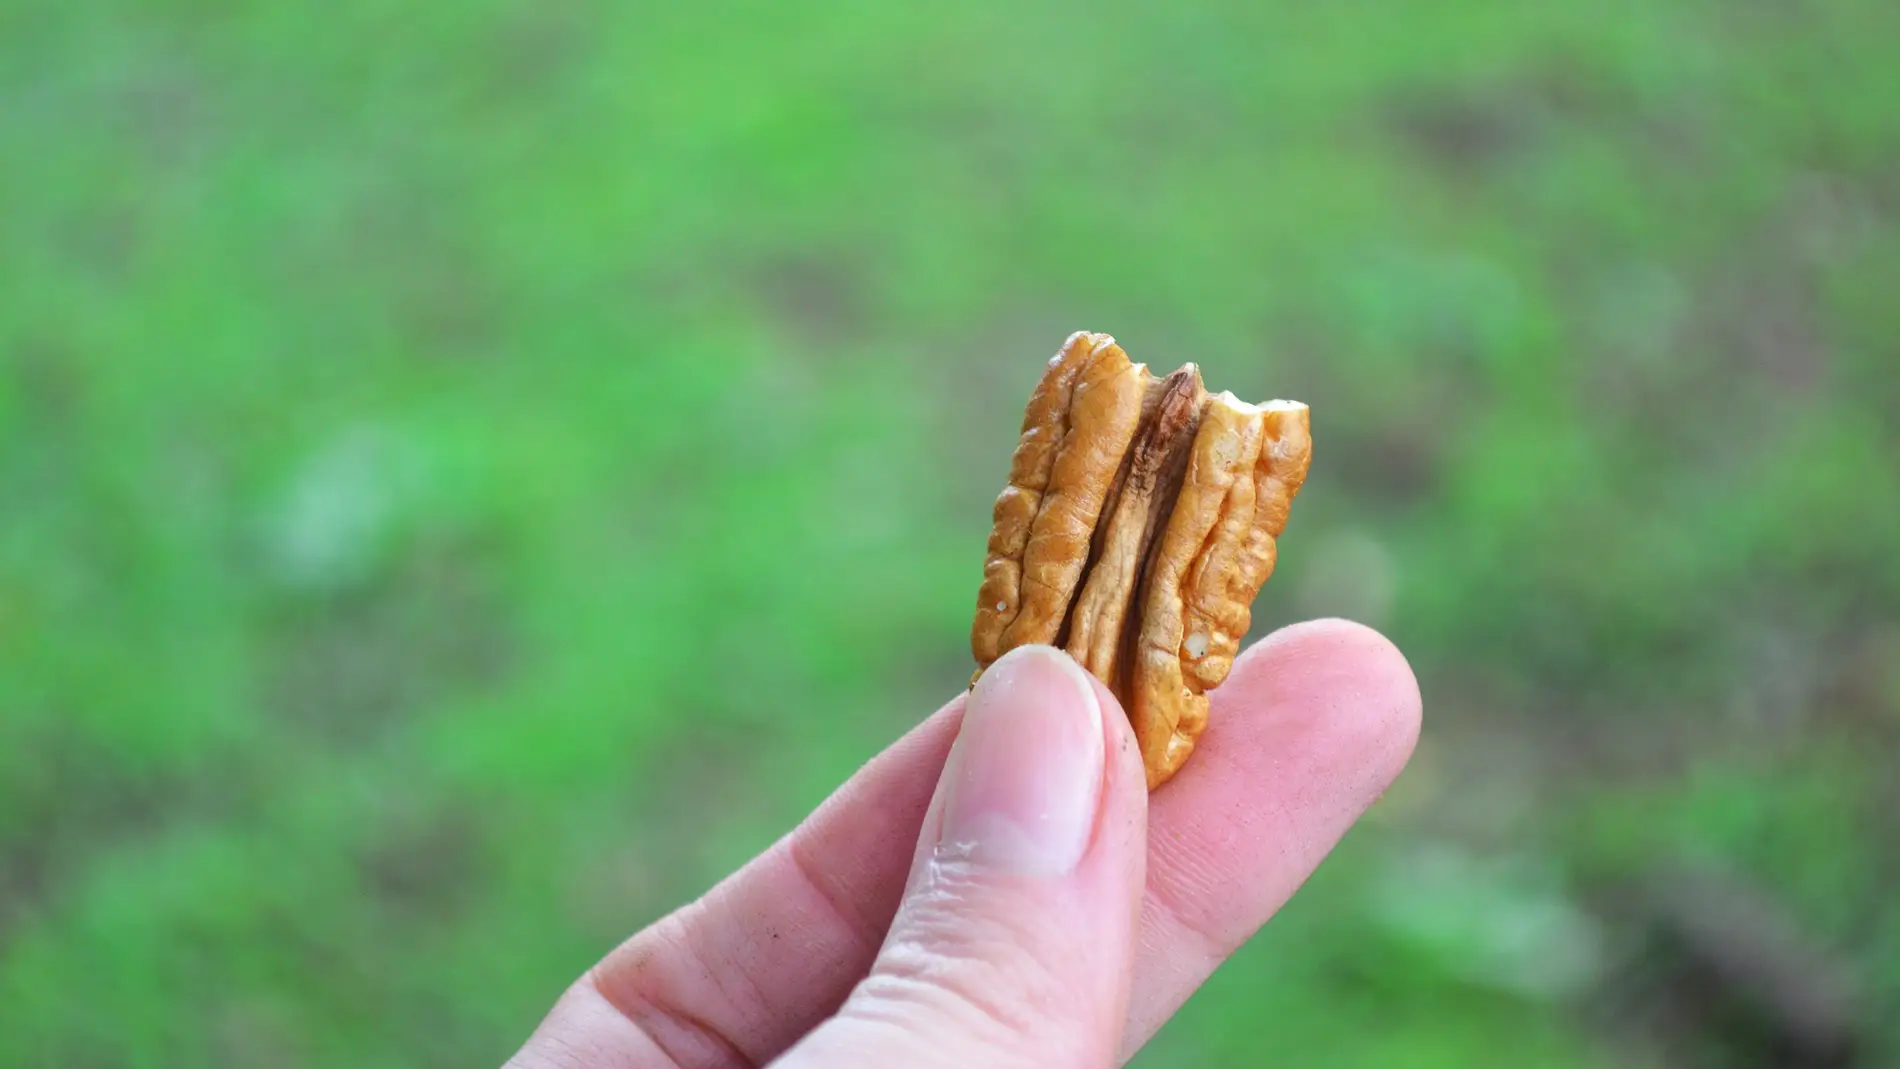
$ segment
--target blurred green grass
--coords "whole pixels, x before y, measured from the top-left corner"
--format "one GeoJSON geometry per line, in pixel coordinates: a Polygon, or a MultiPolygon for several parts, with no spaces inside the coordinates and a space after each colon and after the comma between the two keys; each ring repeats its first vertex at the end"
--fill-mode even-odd
{"type": "Polygon", "coordinates": [[[1652,1028],[1591,1013],[1583,991],[1617,983],[1588,894],[1690,850],[1747,871],[1863,978],[1875,1050],[1900,1053],[1900,875],[1891,769],[1900,742],[1900,64],[1900,8],[1838,1],[1576,5],[703,4],[663,11],[582,3],[231,5],[14,5],[0,11],[0,997],[0,1063],[32,1065],[465,1065],[504,1059],[564,985],[612,943],[716,879],[967,678],[966,630],[991,497],[1039,361],[1073,328],[1112,330],[1140,360],[1199,360],[1215,385],[1314,405],[1318,460],[1260,612],[1264,627],[1320,612],[1356,615],[1392,632],[1425,679],[1429,730],[1413,773],[1305,893],[1154,1044],[1145,1065],[1614,1066],[1662,1059],[1652,1028]]]}

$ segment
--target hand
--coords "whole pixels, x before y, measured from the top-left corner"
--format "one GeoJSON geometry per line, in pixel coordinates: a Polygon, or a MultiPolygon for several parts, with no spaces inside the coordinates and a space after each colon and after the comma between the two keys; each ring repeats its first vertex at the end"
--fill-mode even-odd
{"type": "Polygon", "coordinates": [[[1214,698],[1210,725],[1193,759],[1150,800],[1131,731],[1115,698],[1064,655],[1046,647],[1019,648],[995,663],[967,697],[959,697],[870,762],[791,833],[697,901],[631,938],[569,990],[510,1065],[519,1069],[900,1066],[1110,1067],[1128,1059],[1213,971],[1287,900],[1361,813],[1387,788],[1409,757],[1419,729],[1420,693],[1403,656],[1375,631],[1337,620],[1282,629],[1244,654],[1214,698]]]}

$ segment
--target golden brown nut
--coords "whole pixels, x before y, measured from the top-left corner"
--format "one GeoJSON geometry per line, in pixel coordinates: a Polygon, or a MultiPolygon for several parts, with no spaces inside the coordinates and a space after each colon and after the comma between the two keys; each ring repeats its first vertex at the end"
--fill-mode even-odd
{"type": "Polygon", "coordinates": [[[1311,461],[1309,410],[1297,401],[1249,405],[1226,393],[1209,397],[1191,363],[1160,380],[1132,362],[1107,334],[1074,334],[1050,363],[1028,406],[1008,485],[998,498],[972,638],[979,673],[1010,648],[1035,642],[1062,645],[1121,699],[1133,725],[1152,790],[1178,770],[1207,724],[1208,691],[1224,681],[1251,621],[1251,603],[1274,568],[1277,540],[1311,461]]]}

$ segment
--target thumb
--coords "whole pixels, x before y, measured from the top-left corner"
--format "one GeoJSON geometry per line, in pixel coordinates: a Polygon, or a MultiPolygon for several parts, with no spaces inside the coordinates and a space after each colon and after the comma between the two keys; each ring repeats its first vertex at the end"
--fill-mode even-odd
{"type": "Polygon", "coordinates": [[[1064,654],[1044,645],[1015,649],[992,665],[975,686],[921,831],[904,899],[872,970],[835,1015],[784,1056],[780,1066],[1033,1066],[1051,1069],[1113,1065],[1124,1019],[1144,877],[1147,794],[1137,749],[1123,711],[1109,692],[1064,654]]]}

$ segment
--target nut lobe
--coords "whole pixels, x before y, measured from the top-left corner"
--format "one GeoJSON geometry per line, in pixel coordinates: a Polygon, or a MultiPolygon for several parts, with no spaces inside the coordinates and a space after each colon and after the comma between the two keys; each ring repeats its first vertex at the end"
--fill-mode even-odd
{"type": "Polygon", "coordinates": [[[1118,694],[1127,691],[1127,623],[1152,544],[1172,508],[1205,399],[1198,371],[1190,365],[1159,381],[1157,401],[1145,418],[1122,472],[1096,544],[1086,583],[1076,601],[1066,646],[1068,652],[1118,694]]]}
{"type": "Polygon", "coordinates": [[[1018,645],[1053,642],[1086,562],[1086,549],[1115,471],[1140,418],[1146,375],[1107,335],[1080,333],[1072,336],[1049,365],[1029,404],[1008,484],[995,502],[993,527],[972,637],[972,651],[981,668],[1018,645]]]}
{"type": "Polygon", "coordinates": [[[1191,610],[1203,601],[1212,601],[1218,612],[1223,589],[1236,566],[1236,555],[1252,524],[1254,499],[1251,472],[1260,450],[1262,426],[1258,410],[1224,393],[1208,402],[1193,444],[1188,470],[1165,531],[1154,549],[1139,636],[1129,712],[1153,787],[1183,761],[1206,722],[1208,683],[1188,673],[1188,639],[1202,646],[1211,641],[1208,630],[1188,631],[1191,610]]]}

